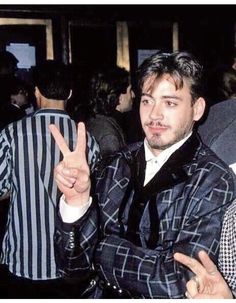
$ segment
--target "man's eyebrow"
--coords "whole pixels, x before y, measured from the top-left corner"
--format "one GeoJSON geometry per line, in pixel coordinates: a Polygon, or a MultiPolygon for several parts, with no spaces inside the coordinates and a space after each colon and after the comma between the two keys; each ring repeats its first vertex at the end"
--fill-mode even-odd
{"type": "MultiPolygon", "coordinates": [[[[174,95],[165,95],[160,98],[165,99],[171,99],[178,100],[182,101],[182,98],[174,95]]],[[[151,95],[147,93],[142,93],[141,97],[144,96],[148,97],[155,101],[154,97],[151,95]]]]}
{"type": "Polygon", "coordinates": [[[173,99],[182,101],[182,98],[174,95],[165,95],[161,97],[164,99],[173,99]]]}
{"type": "Polygon", "coordinates": [[[143,93],[142,92],[141,97],[144,96],[148,97],[154,100],[153,96],[147,93],[143,93]]]}

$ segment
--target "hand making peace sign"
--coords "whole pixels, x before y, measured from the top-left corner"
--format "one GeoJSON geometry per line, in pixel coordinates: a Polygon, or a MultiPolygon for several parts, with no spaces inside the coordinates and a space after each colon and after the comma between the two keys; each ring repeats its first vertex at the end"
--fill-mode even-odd
{"type": "Polygon", "coordinates": [[[175,260],[181,263],[189,268],[196,275],[188,281],[186,285],[187,289],[186,295],[188,298],[201,299],[232,299],[232,294],[228,286],[220,272],[218,270],[216,266],[205,251],[200,251],[199,256],[200,262],[197,260],[181,253],[175,253],[174,256],[175,260]]]}
{"type": "Polygon", "coordinates": [[[55,125],[51,124],[49,128],[59,148],[63,155],[63,160],[55,167],[54,172],[54,176],[59,189],[65,195],[65,199],[68,204],[75,206],[79,206],[85,203],[89,200],[90,190],[91,185],[90,178],[90,172],[86,157],[86,131],[85,127],[83,123],[79,123],[77,133],[77,141],[76,146],[74,151],[70,151],[67,144],[64,139],[60,132],[55,125]]]}

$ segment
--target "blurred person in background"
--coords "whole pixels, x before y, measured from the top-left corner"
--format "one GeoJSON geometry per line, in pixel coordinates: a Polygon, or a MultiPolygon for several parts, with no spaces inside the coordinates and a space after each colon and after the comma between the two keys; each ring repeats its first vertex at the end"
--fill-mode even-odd
{"type": "MultiPolygon", "coordinates": [[[[1,279],[0,298],[64,298],[79,297],[80,287],[62,279],[55,260],[54,247],[55,219],[58,203],[57,203],[60,193],[53,178],[52,170],[61,158],[60,151],[51,136],[48,126],[53,122],[59,127],[71,149],[75,147],[77,135],[76,130],[76,124],[69,116],[65,110],[66,102],[72,92],[68,81],[66,65],[56,61],[49,60],[35,67],[34,73],[35,95],[38,109],[32,114],[9,124],[0,132],[0,197],[10,196],[9,207],[5,232],[2,243],[0,274],[1,279]]],[[[99,148],[94,138],[87,133],[87,145],[86,154],[92,172],[99,157],[99,148]]],[[[20,97],[17,101],[25,99],[20,97]]]]}
{"type": "Polygon", "coordinates": [[[116,152],[126,145],[126,131],[123,120],[124,118],[124,113],[129,111],[132,109],[133,99],[129,73],[125,69],[118,67],[112,68],[105,68],[93,74],[89,83],[88,96],[88,105],[91,111],[91,116],[86,122],[87,129],[96,139],[100,147],[102,156],[107,156],[116,152]]]}

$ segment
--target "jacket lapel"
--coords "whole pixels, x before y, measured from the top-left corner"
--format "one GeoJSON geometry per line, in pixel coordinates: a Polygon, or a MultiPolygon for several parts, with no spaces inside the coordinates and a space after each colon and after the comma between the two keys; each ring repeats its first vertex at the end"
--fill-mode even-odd
{"type": "Polygon", "coordinates": [[[195,156],[201,144],[199,139],[196,133],[193,133],[191,137],[176,151],[175,151],[161,168],[152,179],[144,188],[145,193],[148,195],[151,193],[155,192],[157,193],[167,189],[171,188],[177,184],[185,181],[188,177],[187,173],[185,168],[187,164],[194,161],[195,156]]]}

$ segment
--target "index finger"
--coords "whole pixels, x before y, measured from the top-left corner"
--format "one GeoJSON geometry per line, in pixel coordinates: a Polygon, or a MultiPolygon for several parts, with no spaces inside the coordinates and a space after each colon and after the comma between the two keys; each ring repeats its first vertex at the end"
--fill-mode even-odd
{"type": "Polygon", "coordinates": [[[64,138],[61,134],[57,127],[53,124],[51,124],[50,123],[49,128],[59,148],[63,155],[64,156],[70,152],[70,151],[66,142],[64,138]]]}
{"type": "Polygon", "coordinates": [[[201,274],[204,270],[204,268],[200,262],[195,259],[188,256],[184,254],[180,253],[175,253],[174,255],[174,259],[187,267],[194,273],[197,275],[201,274]]]}

